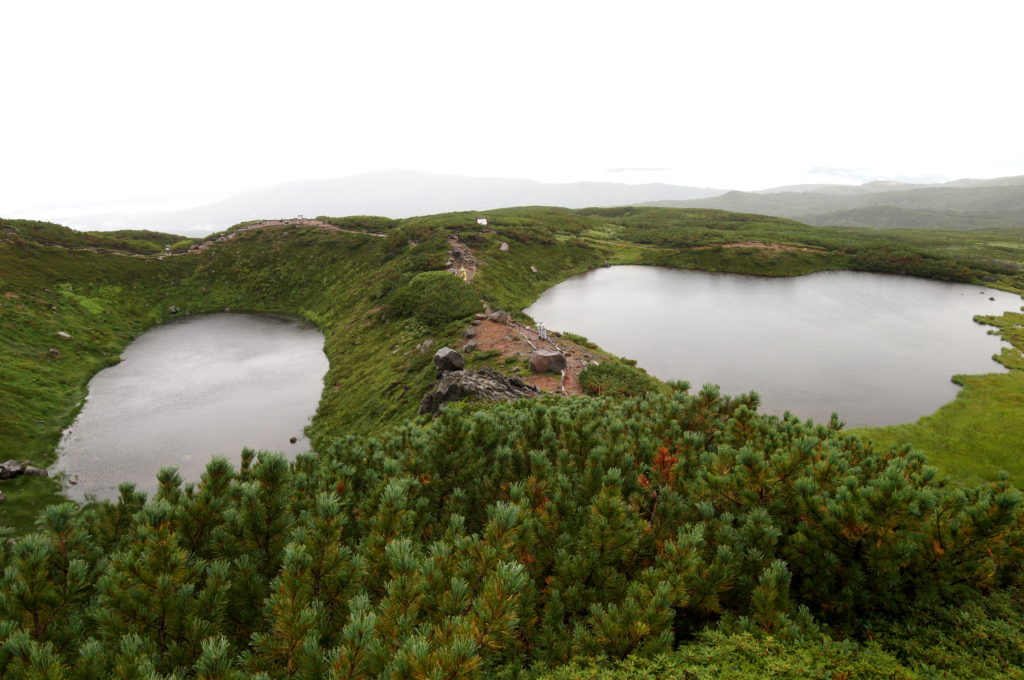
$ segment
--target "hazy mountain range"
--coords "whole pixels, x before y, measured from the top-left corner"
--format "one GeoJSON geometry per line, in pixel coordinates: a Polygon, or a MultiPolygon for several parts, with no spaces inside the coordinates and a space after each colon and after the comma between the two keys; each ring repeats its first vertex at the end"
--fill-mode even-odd
{"type": "Polygon", "coordinates": [[[180,233],[197,230],[214,231],[251,219],[314,216],[380,215],[396,218],[455,211],[480,210],[529,205],[543,205],[573,208],[620,205],[667,199],[674,200],[698,198],[722,194],[723,190],[660,184],[633,185],[601,182],[545,183],[524,179],[468,177],[408,171],[383,171],[356,175],[339,179],[302,180],[235,195],[220,201],[192,208],[168,212],[120,213],[85,215],[63,220],[69,225],[82,228],[101,229],[143,228],[180,233]]]}
{"type": "Polygon", "coordinates": [[[381,171],[334,179],[296,181],[236,195],[208,204],[176,211],[82,215],[61,221],[77,228],[96,229],[144,228],[189,235],[210,233],[250,219],[308,216],[382,215],[396,218],[453,211],[479,210],[528,205],[545,205],[572,208],[630,205],[713,208],[791,218],[813,225],[902,228],[980,229],[1024,227],[1024,176],[984,180],[963,179],[939,184],[912,184],[882,180],[859,185],[813,184],[785,186],[750,192],[660,184],[635,185],[606,182],[546,183],[525,179],[483,178],[404,171],[381,171]]]}
{"type": "Polygon", "coordinates": [[[856,186],[819,184],[782,187],[755,192],[730,191],[717,196],[688,200],[660,200],[644,204],[665,207],[710,208],[791,218],[811,225],[889,228],[977,229],[1024,227],[1024,176],[984,180],[963,180],[927,185],[892,182],[871,182],[856,186]]]}

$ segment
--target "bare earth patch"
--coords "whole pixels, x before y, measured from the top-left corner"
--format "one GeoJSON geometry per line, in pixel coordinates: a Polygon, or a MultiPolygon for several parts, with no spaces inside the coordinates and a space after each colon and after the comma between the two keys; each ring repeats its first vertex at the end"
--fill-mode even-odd
{"type": "Polygon", "coordinates": [[[588,361],[602,361],[606,358],[603,354],[556,336],[549,330],[547,340],[541,340],[536,330],[530,327],[514,322],[510,326],[489,320],[482,320],[476,328],[477,351],[499,351],[501,360],[513,356],[522,361],[527,360],[534,349],[555,349],[565,354],[567,366],[564,377],[552,373],[534,374],[528,371],[521,375],[525,382],[547,392],[571,395],[583,393],[579,383],[579,375],[586,366],[588,361]]]}

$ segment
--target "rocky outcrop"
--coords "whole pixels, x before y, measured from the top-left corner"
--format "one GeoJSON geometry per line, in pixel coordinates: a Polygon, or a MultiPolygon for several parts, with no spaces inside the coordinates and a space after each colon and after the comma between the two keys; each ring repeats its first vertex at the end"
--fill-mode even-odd
{"type": "Polygon", "coordinates": [[[19,462],[15,460],[9,460],[0,464],[0,480],[5,480],[14,478],[22,475],[46,477],[49,473],[46,469],[37,467],[25,462],[19,462]]]}
{"type": "Polygon", "coordinates": [[[555,350],[534,350],[530,356],[530,368],[535,372],[541,373],[548,372],[559,373],[566,369],[566,358],[562,353],[555,350]]]}
{"type": "Polygon", "coordinates": [[[419,410],[420,414],[437,414],[444,403],[467,399],[491,402],[508,401],[531,396],[537,392],[536,388],[528,385],[518,377],[506,377],[492,368],[486,367],[474,372],[461,370],[444,373],[434,388],[424,396],[419,410]]]}
{"type": "Polygon", "coordinates": [[[13,478],[19,476],[24,473],[24,466],[16,460],[9,460],[0,464],[0,480],[4,480],[13,478]]]}
{"type": "Polygon", "coordinates": [[[464,366],[464,360],[461,354],[451,348],[445,347],[441,347],[435,354],[433,358],[436,367],[439,374],[447,372],[461,370],[464,366]]]}

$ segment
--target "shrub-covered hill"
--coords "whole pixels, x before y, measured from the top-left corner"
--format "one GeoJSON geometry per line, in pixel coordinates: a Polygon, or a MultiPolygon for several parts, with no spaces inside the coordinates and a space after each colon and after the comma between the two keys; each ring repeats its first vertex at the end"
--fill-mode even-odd
{"type": "MultiPolygon", "coordinates": [[[[231,238],[209,237],[198,252],[156,257],[177,236],[143,232],[87,234],[53,224],[8,220],[0,222],[0,455],[49,466],[62,429],[71,422],[84,397],[87,381],[96,371],[119,360],[121,349],[142,331],[174,315],[233,309],[297,314],[315,323],[323,332],[330,365],[321,402],[309,433],[314,445],[340,433],[374,433],[415,415],[420,398],[433,379],[427,343],[436,347],[455,340],[474,301],[515,312],[529,305],[544,289],[572,275],[609,263],[659,264],[723,271],[784,275],[848,268],[988,281],[1004,288],[1023,290],[1024,236],[1014,232],[979,234],[815,228],[782,219],[717,211],[638,208],[579,210],[533,207],[488,211],[486,226],[476,223],[482,213],[453,213],[396,220],[369,217],[329,218],[324,222],[359,234],[292,224],[246,231],[239,225],[231,238]],[[421,275],[445,267],[448,237],[456,232],[474,252],[479,268],[468,291],[440,292],[432,287],[460,283],[421,275]],[[151,240],[152,256],[125,249],[126,238],[151,240]],[[448,307],[443,300],[458,297],[462,302],[448,307]],[[432,305],[403,302],[432,300],[432,305]]],[[[26,531],[43,505],[60,501],[54,481],[23,477],[3,483],[8,502],[0,506],[0,523],[26,531]]],[[[1004,450],[1008,434],[1001,418],[961,418],[971,433],[994,430],[971,455],[999,469],[1016,469],[1004,450]]],[[[967,411],[984,415],[1019,383],[1009,379],[986,391],[967,411]]],[[[952,441],[950,429],[941,424],[910,441],[952,441]]],[[[981,394],[970,384],[964,393],[981,394]]]]}
{"type": "Polygon", "coordinates": [[[160,489],[150,501],[124,486],[120,500],[79,511],[72,505],[47,507],[35,533],[3,546],[0,585],[0,673],[6,678],[459,678],[530,677],[547,669],[562,679],[585,671],[555,671],[566,662],[673,654],[631,669],[711,666],[721,674],[670,677],[757,677],[758,668],[788,677],[917,677],[1018,677],[1024,661],[1019,598],[1023,541],[1020,493],[1004,485],[952,489],[908,450],[878,452],[828,426],[757,415],[755,395],[726,398],[707,388],[694,396],[678,391],[623,400],[585,397],[528,401],[482,409],[452,408],[431,424],[406,424],[373,438],[342,437],[290,464],[277,455],[245,453],[237,471],[225,459],[212,461],[200,483],[184,485],[172,469],[160,473],[160,489]]]}
{"type": "Polygon", "coordinates": [[[979,281],[1021,290],[1022,241],[1017,233],[955,235],[815,229],[784,220],[709,211],[519,209],[486,212],[486,228],[473,212],[384,221],[358,217],[332,223],[371,233],[350,233],[293,225],[242,231],[185,255],[145,257],[54,225],[0,224],[0,457],[50,463],[60,430],[73,418],[89,378],[143,330],[174,315],[234,309],[291,313],[311,320],[323,331],[330,368],[310,435],[317,452],[289,463],[272,454],[244,454],[239,470],[215,460],[199,484],[184,485],[168,470],[153,500],[124,488],[120,502],[78,508],[60,504],[54,481],[21,478],[6,482],[0,521],[23,536],[0,545],[0,676],[5,678],[510,677],[552,673],[551,679],[603,674],[600,658],[640,655],[613,672],[678,677],[1021,677],[1023,643],[1019,589],[1022,544],[1019,494],[1006,484],[952,487],[906,448],[874,448],[831,427],[758,416],[754,396],[725,398],[708,389],[693,397],[668,387],[629,400],[579,399],[451,409],[437,421],[409,421],[434,374],[423,342],[453,343],[477,301],[518,312],[554,282],[605,263],[646,263],[778,275],[845,267],[979,281]],[[480,267],[471,285],[432,272],[445,268],[448,235],[458,232],[480,267]],[[459,300],[451,306],[419,304],[439,296],[459,300]]]}

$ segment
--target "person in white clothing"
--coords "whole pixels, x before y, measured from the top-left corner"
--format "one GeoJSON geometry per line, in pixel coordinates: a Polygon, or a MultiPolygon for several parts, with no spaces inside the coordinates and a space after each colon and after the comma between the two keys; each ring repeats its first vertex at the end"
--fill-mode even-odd
{"type": "Polygon", "coordinates": [[[539,339],[543,340],[547,340],[547,333],[546,329],[543,324],[544,323],[538,322],[538,331],[539,339]]]}

